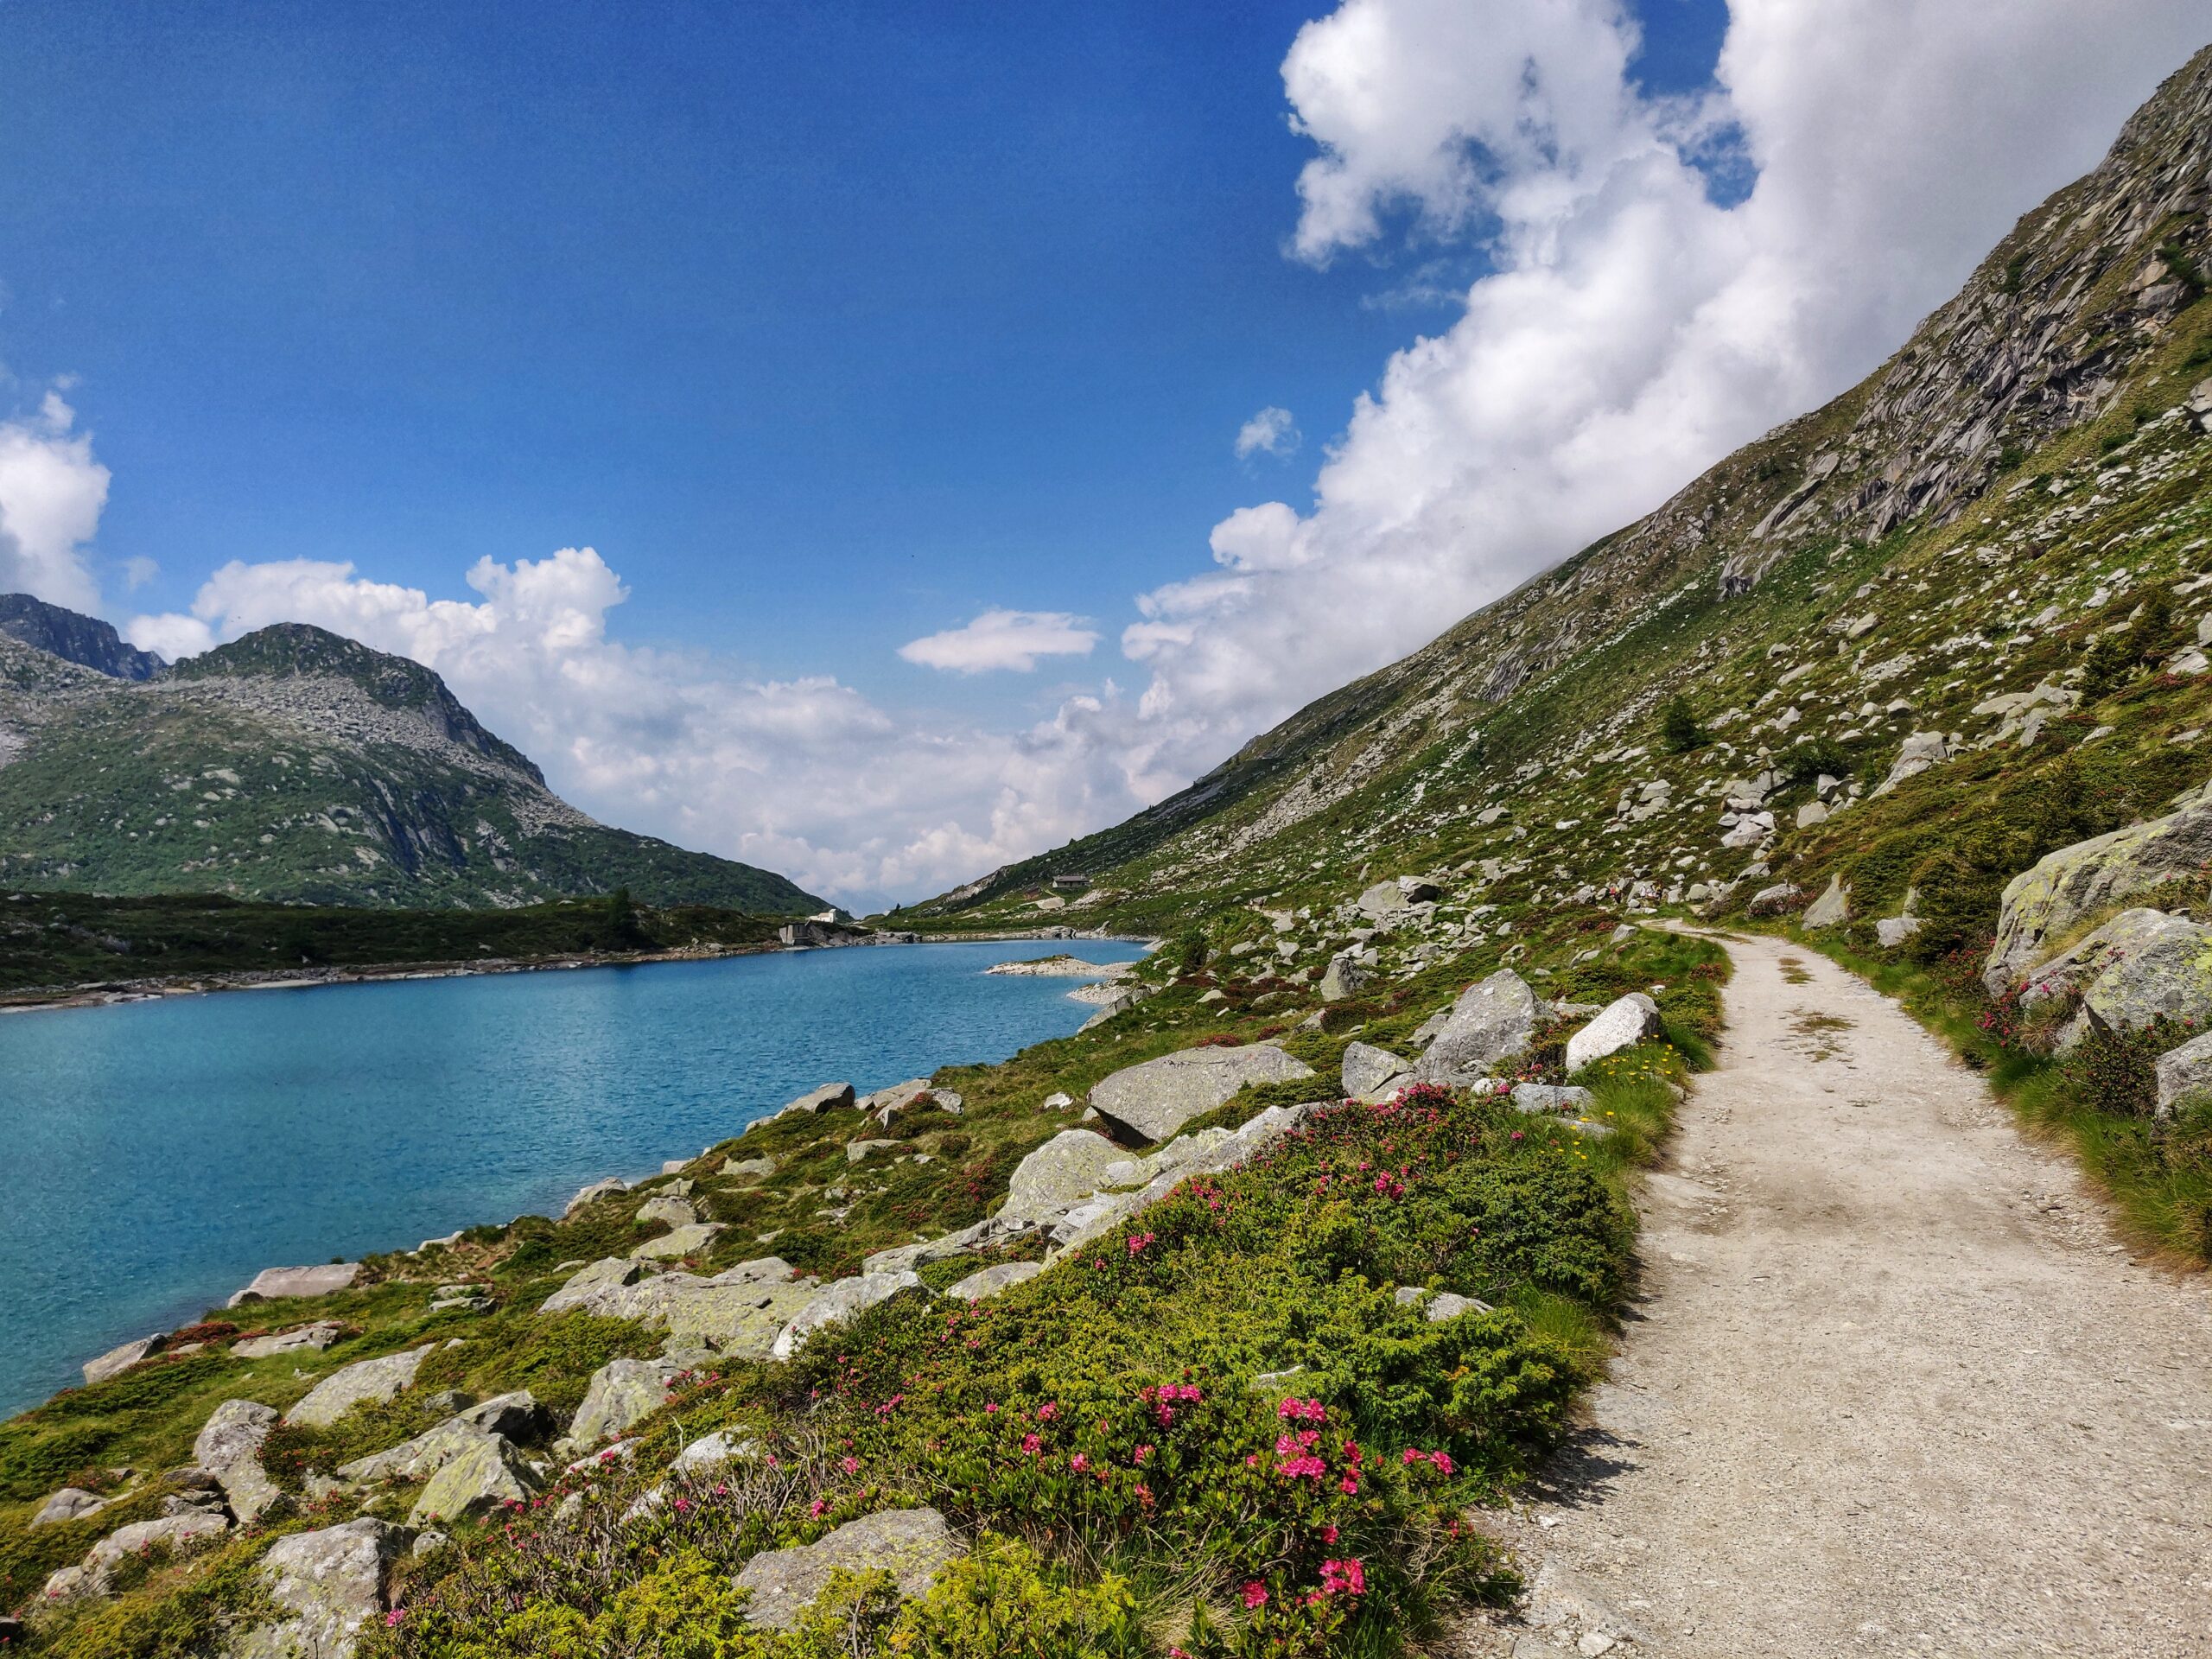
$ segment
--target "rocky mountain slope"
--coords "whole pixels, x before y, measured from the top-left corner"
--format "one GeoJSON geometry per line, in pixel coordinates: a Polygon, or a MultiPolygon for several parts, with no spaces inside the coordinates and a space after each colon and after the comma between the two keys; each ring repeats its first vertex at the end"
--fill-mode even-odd
{"type": "Polygon", "coordinates": [[[25,594],[0,594],[0,634],[111,677],[134,681],[149,679],[167,665],[157,654],[136,649],[124,641],[111,624],[49,604],[25,594]]]}
{"type": "Polygon", "coordinates": [[[482,727],[431,671],[302,624],[273,626],[168,670],[120,645],[105,626],[48,606],[12,601],[22,627],[0,626],[0,882],[26,888],[129,894],[207,891],[260,900],[383,906],[512,906],[629,887],[642,903],[715,905],[769,914],[812,912],[823,904],[778,874],[600,824],[555,796],[531,760],[482,727]]]}
{"type": "Polygon", "coordinates": [[[1303,709],[1181,793],[1118,827],[993,874],[907,913],[923,926],[1000,926],[1047,912],[1080,925],[1202,928],[1224,946],[1268,933],[1262,912],[1297,918],[1265,951],[1287,977],[1316,979],[1355,931],[1393,921],[1382,965],[1481,937],[1491,907],[1553,904],[1616,888],[1681,902],[1786,873],[1800,884],[1841,871],[1866,905],[1959,902],[1993,925],[1999,856],[1892,832],[2062,762],[2093,775],[2101,812],[2146,810],[2208,769],[2194,754],[2212,501],[2212,306],[2205,305],[2212,155],[2212,51],[2177,72],[2129,123],[2101,166],[2030,213],[1889,362],[1840,397],[1732,454],[1655,512],[1463,621],[1423,650],[1303,709]],[[1358,897],[1376,876],[1445,876],[1442,906],[1415,911],[1358,897]],[[1689,723],[1667,742],[1662,709],[1680,696],[1689,723]],[[1087,877],[1090,891],[1071,895],[1054,876],[1087,877]],[[1914,772],[1929,780],[1874,804],[1914,772]],[[2113,673],[2121,639],[2141,647],[2113,673]]]}

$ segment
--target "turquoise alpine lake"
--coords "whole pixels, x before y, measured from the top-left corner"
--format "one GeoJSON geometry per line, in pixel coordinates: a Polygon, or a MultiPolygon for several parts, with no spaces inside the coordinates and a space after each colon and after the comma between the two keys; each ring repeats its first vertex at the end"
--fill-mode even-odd
{"type": "Polygon", "coordinates": [[[79,1379],[80,1363],[127,1339],[192,1321],[266,1267],[347,1259],[525,1213],[556,1213],[579,1186],[612,1174],[635,1179],[714,1144],[820,1082],[848,1079],[864,1092],[951,1064],[989,1062],[1076,1029],[1093,1009],[1070,998],[1071,979],[986,975],[989,965],[1068,950],[1100,963],[1141,955],[1129,941],[969,943],[811,950],[706,961],[202,995],[0,1017],[0,1123],[12,1176],[0,1235],[0,1414],[22,1409],[79,1379]]]}

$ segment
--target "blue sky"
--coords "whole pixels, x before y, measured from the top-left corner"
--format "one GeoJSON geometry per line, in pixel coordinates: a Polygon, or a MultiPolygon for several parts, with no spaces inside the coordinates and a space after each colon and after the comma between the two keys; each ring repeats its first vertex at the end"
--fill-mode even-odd
{"type": "MultiPolygon", "coordinates": [[[[106,559],[152,558],[162,573],[130,606],[181,607],[208,569],[231,558],[323,557],[448,595],[469,563],[595,545],[631,585],[621,636],[725,650],[778,675],[824,665],[873,693],[988,701],[1036,690],[906,665],[893,648],[992,604],[1117,617],[1134,593],[1181,572],[1230,509],[1287,487],[1395,345],[1449,318],[1435,302],[1386,305],[1409,260],[1351,258],[1322,271],[1282,257],[1297,208],[1290,183],[1312,146],[1289,130],[1279,63],[1314,5],[110,6],[8,3],[0,62],[1,361],[30,380],[63,373],[115,479],[99,540],[106,559]],[[1306,454],[1235,457],[1240,423],[1270,404],[1300,417],[1306,454]]],[[[1719,43],[1717,6],[1662,0],[1649,10],[1654,65],[1674,84],[1704,77],[1719,43]]]]}
{"type": "Polygon", "coordinates": [[[1847,386],[1892,350],[2023,210],[2094,162],[2126,114],[2202,40],[2202,0],[2012,0],[2002,28],[1948,0],[1259,0],[1231,4],[109,4],[0,0],[0,579],[101,613],[174,655],[280,619],[315,621],[423,661],[601,818],[772,867],[858,905],[934,892],[1159,800],[1307,701],[1419,645],[1469,611],[1651,507],[1728,450],[1847,386]]]}

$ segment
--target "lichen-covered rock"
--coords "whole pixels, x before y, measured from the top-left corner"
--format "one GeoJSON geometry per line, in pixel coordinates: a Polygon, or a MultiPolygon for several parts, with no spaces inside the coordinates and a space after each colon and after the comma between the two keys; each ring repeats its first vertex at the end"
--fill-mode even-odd
{"type": "Polygon", "coordinates": [[[1659,1035],[1662,1028],[1657,1003],[1645,992],[1631,992],[1614,1001],[1568,1039],[1565,1052],[1565,1069],[1570,1076],[1595,1061],[1659,1035]]]}
{"type": "Polygon", "coordinates": [[[108,1379],[160,1352],[167,1342],[167,1333],[156,1333],[123,1344],[94,1359],[85,1363],[81,1368],[86,1385],[89,1387],[108,1379]]]}
{"type": "Polygon", "coordinates": [[[2161,1054],[2156,1063],[2156,1115],[2163,1119],[2172,1116],[2178,1103],[2186,1098],[2212,1091],[2212,1032],[2209,1032],[2161,1054]]]}
{"type": "Polygon", "coordinates": [[[2170,882],[2193,879],[2212,861],[2212,784],[2191,792],[2172,813],[2052,852],[2009,882],[2004,891],[1994,942],[1985,968],[1984,981],[1992,995],[1999,995],[2024,979],[2034,964],[2050,953],[2046,941],[2065,938],[2092,917],[2130,899],[2139,898],[2170,882]]]}
{"type": "Polygon", "coordinates": [[[763,1552],[749,1560],[736,1576],[736,1586],[751,1592],[745,1615],[751,1623],[770,1629],[792,1630],[839,1568],[858,1573],[879,1571],[890,1573],[902,1598],[919,1596],[933,1584],[938,1573],[964,1551],[939,1512],[931,1508],[881,1512],[840,1526],[813,1545],[763,1552]]]}
{"type": "Polygon", "coordinates": [[[1413,1064],[1379,1046],[1356,1041],[1347,1046],[1341,1059],[1341,1080],[1345,1095],[1361,1099],[1376,1094],[1393,1080],[1411,1071],[1413,1064]]]}
{"type": "Polygon", "coordinates": [[[771,1351],[772,1357],[785,1360],[798,1351],[816,1331],[843,1321],[906,1289],[925,1290],[919,1278],[911,1271],[884,1274],[863,1274],[829,1284],[818,1290],[779,1334],[771,1351]]]}
{"type": "Polygon", "coordinates": [[[1541,1017],[1540,1003],[1527,982],[1510,969],[1501,969],[1461,993],[1414,1071],[1419,1080],[1461,1088],[1490,1073],[1497,1062],[1527,1050],[1541,1017]]]}
{"type": "Polygon", "coordinates": [[[567,1443],[580,1452],[620,1434],[666,1403],[670,1383],[681,1368],[671,1360],[624,1357],[611,1361],[594,1373],[567,1435],[567,1443]]]}
{"type": "Polygon", "coordinates": [[[344,1367],[326,1377],[283,1415],[283,1423],[328,1427],[361,1402],[390,1400],[410,1385],[430,1349],[424,1346],[359,1362],[344,1367]]]}
{"type": "Polygon", "coordinates": [[[642,1261],[677,1260],[705,1249],[725,1227],[722,1223],[693,1223],[674,1228],[671,1232],[639,1243],[630,1253],[633,1259],[642,1261]]]}
{"type": "Polygon", "coordinates": [[[1783,882],[1771,885],[1757,892],[1745,906],[1749,915],[1758,916],[1778,913],[1787,909],[1798,895],[1799,890],[1793,883],[1783,882]]]}
{"type": "Polygon", "coordinates": [[[543,1305],[546,1312],[579,1310],[606,1318],[632,1320],[667,1333],[665,1351],[672,1354],[706,1349],[733,1358],[764,1359],[785,1324],[811,1299],[814,1286],[779,1257],[750,1261],[706,1278],[683,1273],[652,1274],[642,1263],[608,1258],[581,1270],[543,1305]]]}
{"type": "Polygon", "coordinates": [[[249,1524],[289,1501],[264,1471],[260,1459],[262,1446],[279,1419],[276,1409],[251,1400],[234,1399],[222,1402],[209,1417],[194,1442],[194,1464],[216,1477],[237,1519],[249,1524]]]}
{"type": "Polygon", "coordinates": [[[1038,1276],[1043,1270],[1043,1264],[1033,1262],[1013,1262],[1000,1263],[980,1270],[957,1281],[947,1289],[948,1295],[970,1301],[986,1300],[1012,1287],[1038,1276]]]}
{"type": "Polygon", "coordinates": [[[1342,1001],[1357,995],[1371,981],[1371,972],[1360,959],[1357,952],[1340,952],[1329,961],[1317,988],[1318,994],[1325,1002],[1342,1001]]]}
{"type": "Polygon", "coordinates": [[[1004,1221],[1038,1225],[1057,1219],[1104,1185],[1107,1169],[1127,1157],[1126,1150],[1090,1129],[1068,1128],[1027,1155],[1014,1169],[1000,1216],[1004,1221]]]}
{"type": "Polygon", "coordinates": [[[232,1307],[264,1300],[317,1297],[350,1287],[361,1271],[359,1263],[343,1262],[308,1266],[264,1269],[245,1287],[232,1294],[226,1305],[232,1307]]]}
{"type": "Polygon", "coordinates": [[[424,1485],[410,1513],[410,1525],[416,1526],[473,1518],[506,1503],[525,1503],[540,1490],[541,1481],[511,1442],[497,1434],[479,1436],[437,1468],[424,1485]]]}
{"type": "Polygon", "coordinates": [[[231,1659],[352,1659],[363,1625],[388,1611],[392,1569],[416,1535],[373,1517],[362,1517],[333,1527],[287,1535],[274,1543],[256,1568],[270,1598],[287,1616],[237,1637],[228,1651],[231,1659]]]}
{"type": "MultiPolygon", "coordinates": [[[[602,1311],[593,1305],[607,1292],[631,1286],[647,1277],[652,1270],[641,1262],[620,1258],[603,1258],[580,1269],[542,1304],[541,1312],[549,1315],[581,1309],[595,1312],[602,1311]]],[[[626,1315],[609,1313],[607,1317],[629,1317],[626,1315]]]]}
{"type": "Polygon", "coordinates": [[[1312,1069],[1271,1043],[1201,1047],[1179,1052],[1118,1071],[1093,1086],[1089,1094],[1090,1103],[1114,1132],[1134,1140],[1155,1142],[1171,1137],[1187,1122],[1224,1103],[1248,1084],[1298,1080],[1313,1076],[1312,1069]]]}
{"type": "Polygon", "coordinates": [[[695,1477],[704,1476],[726,1466],[732,1462],[748,1459],[760,1456],[759,1442],[732,1431],[723,1430],[711,1433],[687,1444],[671,1464],[671,1473],[695,1477]]]}
{"type": "Polygon", "coordinates": [[[531,1440],[543,1431],[544,1413],[528,1389],[506,1393],[467,1408],[399,1446],[340,1465],[335,1473],[349,1482],[362,1484],[394,1479],[423,1479],[474,1448],[476,1441],[494,1435],[512,1441],[531,1440]]]}
{"type": "Polygon", "coordinates": [[[699,1219],[693,1206],[683,1198],[666,1193],[657,1193],[640,1206],[636,1214],[636,1220],[640,1224],[664,1224],[672,1228],[682,1228],[695,1224],[699,1219]]]}

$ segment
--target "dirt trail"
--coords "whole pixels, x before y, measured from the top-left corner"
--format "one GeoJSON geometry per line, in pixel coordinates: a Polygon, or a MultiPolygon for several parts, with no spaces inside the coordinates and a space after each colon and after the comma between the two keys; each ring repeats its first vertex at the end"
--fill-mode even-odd
{"type": "Polygon", "coordinates": [[[2212,1656],[2212,1287],[2134,1262],[2065,1158],[2028,1143],[1979,1080],[1887,999],[1815,953],[1759,938],[1729,944],[1735,963],[1719,1069],[1700,1079],[1644,1207],[1644,1298],[1586,1431],[1509,1537],[1541,1570],[1529,1629],[1472,1638],[1471,1650],[1532,1656],[1574,1651],[1721,1659],[1876,1655],[2212,1656]]]}

